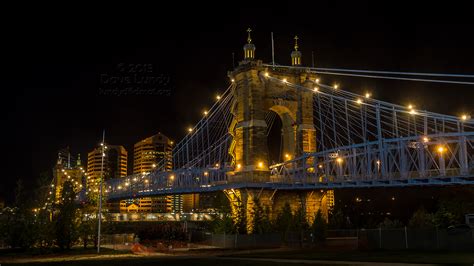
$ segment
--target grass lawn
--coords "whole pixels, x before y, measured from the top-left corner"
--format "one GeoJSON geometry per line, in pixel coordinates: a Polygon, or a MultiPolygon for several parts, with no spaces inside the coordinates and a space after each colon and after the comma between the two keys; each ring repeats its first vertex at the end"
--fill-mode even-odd
{"type": "Polygon", "coordinates": [[[135,265],[164,265],[168,266],[181,265],[209,265],[242,266],[251,265],[264,266],[269,265],[273,266],[294,265],[309,265],[303,262],[291,263],[284,261],[272,261],[252,260],[253,258],[262,259],[307,260],[337,261],[382,262],[419,263],[452,264],[467,264],[472,265],[474,262],[474,252],[428,251],[326,251],[306,249],[284,250],[279,249],[263,251],[249,250],[241,250],[232,255],[223,255],[221,252],[222,257],[212,257],[219,254],[212,251],[193,253],[192,255],[199,255],[199,257],[192,257],[184,252],[176,256],[167,255],[163,256],[158,255],[154,256],[137,256],[129,253],[119,252],[104,248],[101,256],[96,256],[94,249],[82,250],[84,249],[74,249],[66,252],[44,255],[34,255],[22,253],[17,256],[10,254],[8,256],[0,255],[0,265],[91,265],[112,265],[116,266],[135,265]],[[21,260],[23,258],[36,258],[41,260],[40,262],[20,263],[10,264],[2,262],[5,258],[13,258],[21,260]]]}
{"type": "MultiPolygon", "coordinates": [[[[136,265],[153,266],[159,265],[174,266],[182,265],[191,266],[211,265],[216,266],[222,265],[229,266],[245,266],[249,265],[262,266],[284,266],[289,264],[287,263],[275,263],[277,262],[234,260],[214,258],[188,258],[184,259],[180,258],[156,258],[139,257],[135,258],[124,258],[108,259],[92,260],[70,261],[46,262],[22,264],[2,264],[2,266],[7,265],[69,265],[73,266],[80,265],[102,265],[107,266],[109,265],[132,266],[136,265]]],[[[306,264],[292,264],[289,265],[308,265],[306,264]]]]}
{"type": "MultiPolygon", "coordinates": [[[[37,249],[33,249],[26,251],[15,249],[6,249],[0,250],[0,262],[2,258],[11,257],[19,258],[37,256],[37,257],[48,256],[77,255],[81,255],[96,254],[97,250],[94,248],[89,248],[85,249],[83,248],[75,247],[69,250],[61,250],[57,248],[47,249],[43,250],[37,249]]],[[[128,251],[123,251],[106,248],[101,248],[101,254],[124,254],[131,253],[128,251]]]]}
{"type": "Polygon", "coordinates": [[[296,259],[315,260],[326,260],[349,261],[383,262],[394,262],[417,263],[461,263],[474,264],[474,251],[338,251],[323,251],[317,250],[305,249],[303,250],[298,250],[275,252],[255,253],[249,254],[235,255],[235,257],[248,258],[296,259]]]}

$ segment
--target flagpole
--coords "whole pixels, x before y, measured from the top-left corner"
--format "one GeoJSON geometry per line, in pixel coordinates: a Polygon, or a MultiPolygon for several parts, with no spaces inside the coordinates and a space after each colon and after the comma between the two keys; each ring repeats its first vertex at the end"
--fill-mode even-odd
{"type": "Polygon", "coordinates": [[[272,52],[272,62],[274,68],[275,66],[274,51],[274,45],[273,32],[271,32],[271,36],[272,52]]]}

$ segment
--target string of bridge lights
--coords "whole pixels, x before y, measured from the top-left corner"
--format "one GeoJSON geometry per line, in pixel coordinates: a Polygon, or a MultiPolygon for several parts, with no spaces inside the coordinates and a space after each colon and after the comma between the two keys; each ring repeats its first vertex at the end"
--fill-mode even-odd
{"type": "MultiPolygon", "coordinates": [[[[329,87],[335,90],[339,90],[340,88],[340,84],[336,83],[335,82],[332,86],[324,85],[320,84],[321,79],[320,78],[316,78],[314,82],[319,85],[329,87]]],[[[406,107],[409,114],[413,115],[422,114],[419,112],[417,112],[414,105],[410,103],[406,107]]],[[[461,114],[458,118],[460,121],[465,122],[471,120],[471,116],[469,114],[463,113],[465,114],[461,114]]],[[[289,83],[286,78],[281,79],[275,78],[270,76],[269,72],[265,72],[264,75],[267,78],[271,78],[279,80],[280,82],[284,84],[288,84],[289,83]]],[[[360,105],[365,104],[362,98],[358,97],[357,97],[353,100],[356,104],[360,105]]],[[[372,93],[368,92],[367,91],[364,95],[365,100],[366,99],[370,99],[372,97],[372,93]]],[[[324,93],[322,92],[321,92],[318,86],[313,87],[313,92],[318,93],[324,93]]],[[[351,95],[355,96],[358,94],[353,94],[351,95]]]]}
{"type": "MultiPolygon", "coordinates": [[[[352,102],[358,105],[372,105],[370,102],[373,97],[371,92],[367,91],[362,95],[360,95],[344,91],[345,94],[348,94],[353,97],[352,102]]],[[[321,79],[317,77],[314,81],[315,84],[318,84],[311,90],[315,93],[326,93],[320,90],[320,87],[330,88],[335,91],[342,92],[340,83],[335,83],[330,86],[328,85],[321,84],[321,79]]],[[[430,112],[422,111],[417,111],[412,103],[411,103],[406,106],[395,106],[401,108],[399,111],[407,113],[411,115],[424,115],[426,116],[431,114],[430,112]]],[[[290,84],[286,78],[280,79],[270,76],[270,73],[267,71],[262,73],[264,77],[278,80],[284,84],[290,84]]],[[[463,114],[456,118],[462,122],[470,122],[471,116],[467,114],[463,114]]],[[[205,110],[203,112],[203,116],[204,116],[201,120],[212,114],[211,111],[205,110]]],[[[446,147],[438,147],[437,151],[441,154],[446,151],[446,147]]],[[[195,128],[191,127],[187,127],[188,135],[194,132],[195,128]]],[[[215,105],[221,100],[221,96],[217,94],[215,105]]],[[[443,115],[443,117],[447,117],[451,121],[457,117],[443,115]]],[[[289,160],[291,159],[289,154],[285,154],[285,159],[289,160]]],[[[423,142],[429,142],[429,138],[423,137],[423,142]]],[[[236,169],[241,169],[243,165],[235,165],[236,169]]],[[[341,163],[342,162],[342,158],[336,160],[336,162],[341,163]]],[[[234,84],[236,80],[230,79],[231,83],[234,84]]],[[[257,165],[262,165],[263,167],[263,162],[258,162],[257,165]]],[[[381,102],[383,101],[375,100],[374,101],[381,102]]],[[[303,87],[307,90],[309,88],[303,87]]]]}
{"type": "MultiPolygon", "coordinates": [[[[437,145],[435,150],[439,155],[441,160],[444,154],[449,150],[443,145],[437,145]]],[[[331,88],[335,91],[340,89],[340,85],[336,83],[331,86],[324,85],[320,84],[320,78],[316,78],[314,82],[319,85],[331,88]]],[[[409,104],[405,107],[408,109],[408,113],[412,115],[423,114],[416,111],[414,104],[409,104]]],[[[265,71],[264,76],[267,78],[272,78],[284,84],[289,84],[286,78],[280,79],[271,77],[269,73],[265,71]]],[[[471,116],[467,114],[463,114],[457,118],[462,122],[468,122],[471,118],[471,116]]],[[[361,98],[356,98],[353,100],[357,105],[365,104],[361,98]]],[[[427,143],[431,141],[427,136],[422,137],[422,143],[427,143]]],[[[312,91],[315,93],[325,93],[321,92],[318,86],[315,86],[312,91]]],[[[340,165],[344,160],[339,156],[334,159],[340,165]]],[[[370,92],[365,92],[365,99],[370,99],[372,95],[370,92]]],[[[376,162],[379,167],[381,163],[378,159],[376,162]]],[[[322,165],[318,165],[319,169],[323,167],[322,165]]],[[[298,86],[302,88],[309,89],[302,86],[298,86]]],[[[285,158],[288,158],[288,154],[286,154],[285,158]]],[[[355,93],[351,95],[356,95],[355,93]]],[[[352,93],[346,92],[350,94],[352,93]]]]}
{"type": "MultiPolygon", "coordinates": [[[[320,87],[330,88],[338,93],[330,93],[336,97],[337,97],[339,92],[341,95],[352,96],[347,101],[351,101],[357,105],[367,105],[374,106],[373,103],[383,103],[383,101],[373,99],[372,92],[368,91],[361,95],[348,92],[341,89],[341,86],[338,82],[331,85],[327,85],[321,84],[321,79],[317,77],[314,81],[316,85],[312,90],[315,93],[325,93],[329,95],[329,93],[320,90],[320,87]]],[[[436,113],[418,110],[413,106],[412,102],[405,106],[396,105],[388,103],[397,108],[397,112],[406,113],[412,115],[428,116],[436,113]]],[[[194,127],[188,127],[187,129],[188,135],[193,134],[203,119],[204,120],[213,115],[214,106],[218,104],[222,96],[218,94],[215,97],[216,101],[211,109],[202,111],[203,117],[194,127]]],[[[462,114],[458,117],[443,115],[439,115],[450,121],[456,121],[467,122],[470,124],[471,116],[468,114],[462,114]]],[[[265,77],[275,79],[285,84],[290,84],[286,78],[280,79],[273,77],[271,77],[269,72],[261,72],[265,77]]],[[[443,146],[436,147],[438,153],[441,154],[446,152],[447,148],[443,146]]],[[[427,143],[431,140],[426,136],[422,136],[422,142],[427,143]]],[[[284,159],[291,160],[290,154],[285,154],[284,159]]],[[[336,159],[335,160],[338,164],[343,162],[342,158],[336,159]]],[[[239,164],[235,165],[236,169],[241,169],[242,165],[239,164]]],[[[235,84],[235,79],[230,79],[231,83],[235,84]]],[[[263,163],[257,162],[257,165],[263,165],[263,163]]],[[[310,88],[302,87],[308,89],[310,88]]]]}

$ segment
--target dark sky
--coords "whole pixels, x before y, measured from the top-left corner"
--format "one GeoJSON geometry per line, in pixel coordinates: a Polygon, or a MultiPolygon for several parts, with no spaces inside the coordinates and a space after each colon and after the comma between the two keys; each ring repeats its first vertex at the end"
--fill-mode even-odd
{"type": "MultiPolygon", "coordinates": [[[[81,153],[84,157],[100,141],[102,128],[107,129],[107,143],[125,145],[132,157],[133,143],[159,131],[177,140],[183,136],[187,127],[198,121],[204,108],[212,104],[216,94],[228,86],[227,71],[232,68],[232,51],[237,61],[242,58],[242,48],[246,38],[246,27],[252,27],[257,59],[271,62],[270,31],[275,34],[276,63],[289,64],[294,35],[298,34],[303,55],[303,64],[310,65],[311,51],[315,52],[316,66],[380,70],[451,73],[474,73],[474,4],[450,6],[451,1],[438,5],[431,1],[429,6],[415,6],[411,4],[387,4],[352,1],[358,3],[349,4],[338,1],[325,2],[321,1],[278,3],[256,4],[252,1],[228,2],[205,6],[201,3],[191,4],[181,1],[173,5],[166,6],[160,3],[150,6],[98,6],[49,7],[13,12],[14,18],[2,24],[2,121],[2,174],[0,180],[0,195],[11,201],[16,180],[21,178],[31,185],[41,172],[50,171],[55,162],[58,149],[69,146],[73,153],[81,153]],[[171,78],[171,95],[125,96],[100,95],[100,78],[102,74],[114,74],[119,63],[132,64],[151,64],[154,76],[165,75],[171,78]]],[[[419,108],[455,115],[465,112],[474,113],[474,86],[458,86],[415,82],[387,81],[324,76],[323,80],[330,83],[337,80],[344,89],[362,93],[370,88],[376,98],[401,104],[414,103],[419,108]]]]}

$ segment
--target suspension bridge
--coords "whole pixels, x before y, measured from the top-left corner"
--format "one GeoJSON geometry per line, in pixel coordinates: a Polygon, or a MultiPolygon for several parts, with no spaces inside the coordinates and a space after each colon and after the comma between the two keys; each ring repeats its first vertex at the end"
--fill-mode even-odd
{"type": "MultiPolygon", "coordinates": [[[[343,90],[336,85],[323,84],[320,75],[351,75],[364,77],[457,83],[474,86],[474,82],[432,79],[433,77],[458,78],[474,78],[474,75],[464,75],[348,70],[303,67],[297,44],[291,56],[292,66],[265,64],[255,58],[255,48],[249,36],[248,42],[244,47],[244,60],[233,70],[228,73],[230,85],[203,117],[174,148],[171,157],[162,161],[154,172],[134,175],[107,181],[105,187],[109,200],[115,200],[175,194],[200,193],[224,191],[230,200],[245,206],[246,198],[260,198],[267,202],[276,200],[276,191],[280,191],[281,197],[290,200],[293,192],[304,191],[319,194],[315,200],[322,207],[321,201],[331,189],[344,188],[474,185],[474,120],[467,115],[460,117],[419,110],[412,106],[403,106],[374,99],[369,94],[360,95],[343,90]],[[277,116],[282,122],[281,161],[272,163],[269,157],[268,135],[277,116]],[[171,161],[172,169],[165,168],[171,161]]],[[[305,194],[304,198],[308,199],[313,196],[305,194]]]]}

